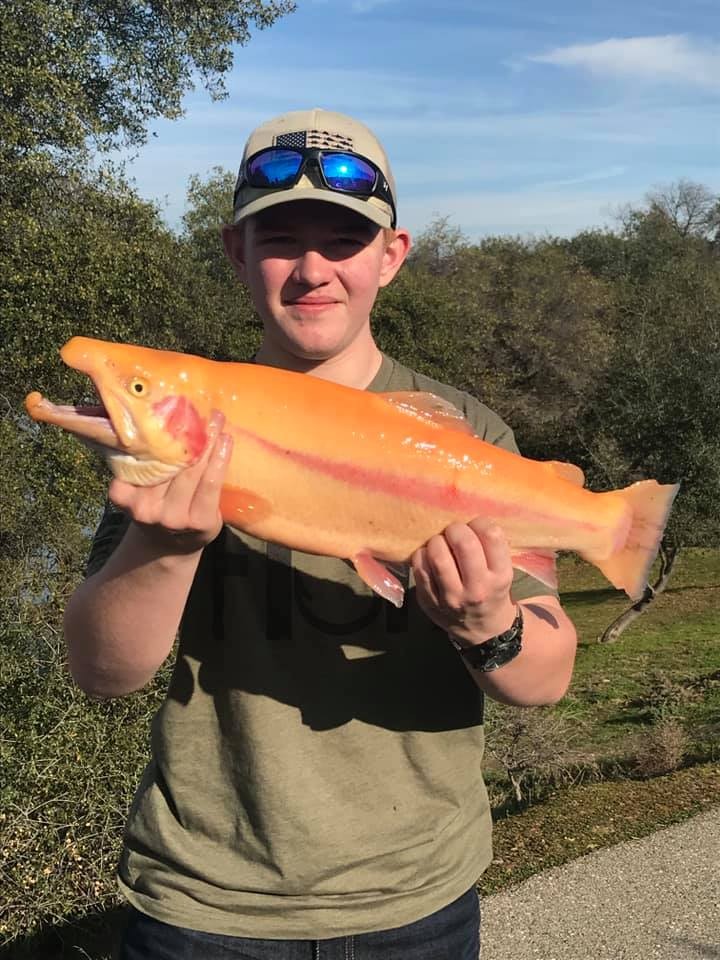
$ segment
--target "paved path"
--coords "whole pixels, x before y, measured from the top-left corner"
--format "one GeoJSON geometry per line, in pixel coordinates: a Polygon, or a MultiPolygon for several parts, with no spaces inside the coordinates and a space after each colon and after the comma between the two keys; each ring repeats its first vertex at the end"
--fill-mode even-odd
{"type": "Polygon", "coordinates": [[[587,855],[567,865],[546,871],[502,893],[483,899],[483,960],[720,960],[720,808],[715,808],[645,838],[621,844],[587,855]]]}

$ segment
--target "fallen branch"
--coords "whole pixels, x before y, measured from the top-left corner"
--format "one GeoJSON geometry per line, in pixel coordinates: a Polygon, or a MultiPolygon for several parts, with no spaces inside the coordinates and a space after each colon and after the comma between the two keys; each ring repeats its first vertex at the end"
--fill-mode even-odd
{"type": "Polygon", "coordinates": [[[626,610],[609,625],[598,639],[599,643],[611,643],[617,641],[630,624],[635,621],[656,598],[660,594],[664,591],[671,575],[679,550],[678,546],[668,543],[663,539],[659,547],[660,566],[656,583],[647,586],[642,597],[626,610]]]}

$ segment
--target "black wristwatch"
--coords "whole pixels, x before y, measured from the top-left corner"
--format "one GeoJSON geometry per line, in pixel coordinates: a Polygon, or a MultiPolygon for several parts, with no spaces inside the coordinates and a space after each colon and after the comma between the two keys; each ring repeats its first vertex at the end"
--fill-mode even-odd
{"type": "Polygon", "coordinates": [[[466,662],[474,669],[484,672],[491,672],[503,666],[513,660],[520,652],[522,648],[523,617],[522,609],[518,604],[516,617],[508,630],[479,644],[467,647],[463,646],[450,635],[450,640],[466,662]]]}

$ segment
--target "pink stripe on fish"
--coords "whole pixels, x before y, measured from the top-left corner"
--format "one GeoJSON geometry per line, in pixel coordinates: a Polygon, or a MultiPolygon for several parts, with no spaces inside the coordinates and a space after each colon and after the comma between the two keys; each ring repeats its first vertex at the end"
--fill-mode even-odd
{"type": "MultiPolygon", "coordinates": [[[[482,516],[497,518],[517,512],[517,506],[511,503],[503,504],[489,497],[460,490],[453,484],[396,475],[386,472],[340,461],[335,461],[309,453],[284,448],[253,433],[234,426],[235,433],[246,437],[274,455],[290,460],[318,473],[355,486],[404,499],[409,499],[457,515],[466,516],[470,519],[482,516]]],[[[593,524],[576,523],[578,527],[594,528],[593,524]]],[[[537,513],[539,519],[547,519],[546,515],[537,513]]]]}

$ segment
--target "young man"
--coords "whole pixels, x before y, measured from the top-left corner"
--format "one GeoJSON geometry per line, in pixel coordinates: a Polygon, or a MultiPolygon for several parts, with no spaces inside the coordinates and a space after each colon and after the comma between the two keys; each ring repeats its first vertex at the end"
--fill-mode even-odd
{"type": "MultiPolygon", "coordinates": [[[[65,615],[70,667],[79,685],[95,696],[121,696],[146,684],[170,653],[179,627],[177,661],[166,700],[153,723],[152,756],[129,816],[119,875],[132,910],[121,953],[122,960],[194,958],[476,960],[479,949],[479,908],[474,883],[491,858],[489,808],[481,773],[484,693],[510,704],[546,704],[562,697],[571,679],[575,633],[554,595],[531,577],[513,571],[503,532],[480,518],[442,530],[412,557],[412,586],[400,611],[373,594],[346,563],[258,541],[222,526],[217,500],[233,440],[215,415],[212,442],[201,461],[164,485],[139,489],[113,479],[109,507],[95,540],[87,578],[72,597],[65,615]]],[[[372,391],[425,390],[440,394],[461,408],[480,437],[515,450],[511,430],[472,397],[409,371],[380,352],[370,330],[370,312],[379,289],[393,279],[409,251],[410,235],[396,226],[395,187],[386,155],[371,131],[353,119],[321,109],[281,115],[253,132],[246,146],[235,196],[235,223],[222,231],[226,251],[262,318],[265,334],[255,360],[372,391]]]]}

